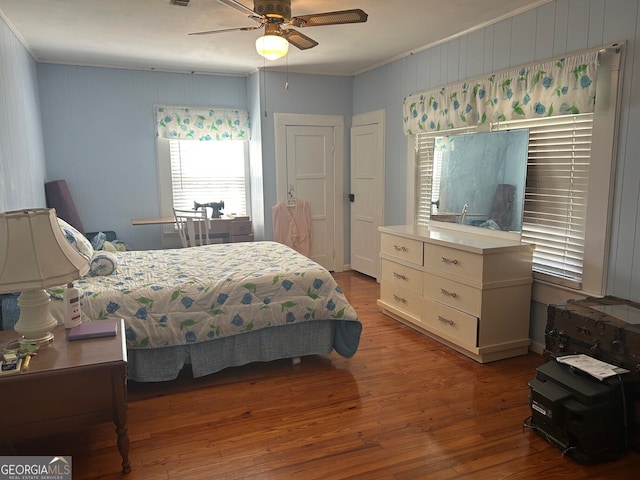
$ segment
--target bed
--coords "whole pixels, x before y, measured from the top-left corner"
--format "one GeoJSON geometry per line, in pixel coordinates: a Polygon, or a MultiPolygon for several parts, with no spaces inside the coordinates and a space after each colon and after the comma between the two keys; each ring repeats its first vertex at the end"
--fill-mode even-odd
{"type": "MultiPolygon", "coordinates": [[[[228,367],[275,360],[335,352],[347,358],[354,355],[358,347],[362,327],[356,313],[329,272],[318,264],[284,245],[274,242],[258,242],[220,244],[167,250],[125,251],[108,254],[112,266],[101,273],[94,259],[106,256],[92,251],[92,272],[75,283],[83,292],[81,308],[85,322],[124,318],[128,358],[128,379],[140,382],[155,382],[175,379],[186,364],[190,364],[193,377],[199,377],[214,373],[228,367]]],[[[53,289],[50,309],[55,318],[62,318],[62,289],[53,289]]]]}

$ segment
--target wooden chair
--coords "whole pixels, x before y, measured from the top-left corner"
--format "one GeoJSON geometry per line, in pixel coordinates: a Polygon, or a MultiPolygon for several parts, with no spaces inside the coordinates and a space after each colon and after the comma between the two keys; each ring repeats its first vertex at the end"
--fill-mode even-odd
{"type": "Polygon", "coordinates": [[[208,233],[210,229],[210,221],[207,216],[205,210],[196,211],[190,210],[184,210],[174,209],[174,214],[177,227],[183,247],[188,247],[206,245],[210,243],[208,233]]]}

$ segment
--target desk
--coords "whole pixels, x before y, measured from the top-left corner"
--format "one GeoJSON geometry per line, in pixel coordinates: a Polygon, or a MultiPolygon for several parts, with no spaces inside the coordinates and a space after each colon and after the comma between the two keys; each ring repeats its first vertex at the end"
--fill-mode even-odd
{"type": "MultiPolygon", "coordinates": [[[[228,218],[210,219],[210,223],[209,238],[218,243],[231,243],[252,241],[254,240],[251,220],[247,217],[239,217],[237,218],[228,218]]],[[[154,218],[135,218],[131,220],[132,225],[136,226],[155,225],[164,225],[175,224],[175,217],[156,217],[154,218]]]]}
{"type": "Polygon", "coordinates": [[[175,223],[175,217],[158,217],[156,218],[137,218],[131,219],[131,224],[135,226],[142,225],[156,225],[171,224],[175,223]]]}
{"type": "MultiPolygon", "coordinates": [[[[0,417],[0,432],[3,441],[10,441],[14,439],[53,435],[60,432],[89,427],[97,423],[113,421],[116,426],[117,446],[122,458],[122,472],[130,472],[129,451],[129,439],[127,431],[127,390],[126,383],[127,353],[123,336],[124,321],[120,320],[116,336],[72,341],[67,340],[67,332],[63,326],[57,326],[54,330],[55,339],[51,344],[40,347],[36,356],[32,358],[28,371],[0,376],[0,385],[3,413],[0,417]]],[[[19,338],[15,331],[0,331],[0,346],[19,338]]]]}

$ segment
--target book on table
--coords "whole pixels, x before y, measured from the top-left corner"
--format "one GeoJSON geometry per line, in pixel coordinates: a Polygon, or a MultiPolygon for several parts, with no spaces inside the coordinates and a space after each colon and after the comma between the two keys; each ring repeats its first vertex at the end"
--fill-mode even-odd
{"type": "Polygon", "coordinates": [[[110,320],[100,320],[91,322],[83,323],[75,327],[69,328],[68,340],[72,341],[84,339],[114,336],[117,334],[117,322],[110,320]]]}

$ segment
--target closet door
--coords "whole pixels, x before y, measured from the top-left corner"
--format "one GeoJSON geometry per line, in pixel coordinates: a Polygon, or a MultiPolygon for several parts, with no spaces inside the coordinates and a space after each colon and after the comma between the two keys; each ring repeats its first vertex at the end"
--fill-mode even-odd
{"type": "Polygon", "coordinates": [[[317,262],[330,271],[335,271],[334,238],[335,219],[334,190],[334,128],[330,126],[295,126],[287,125],[286,130],[286,170],[288,190],[296,197],[306,200],[309,204],[312,224],[311,259],[317,262]]]}
{"type": "Polygon", "coordinates": [[[354,116],[352,120],[350,165],[351,171],[351,251],[351,269],[379,279],[380,275],[380,235],[377,228],[383,225],[384,213],[384,164],[385,154],[384,149],[385,111],[381,110],[365,114],[354,116]]]}

